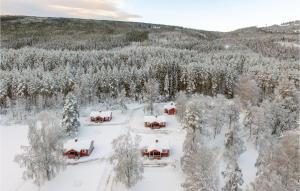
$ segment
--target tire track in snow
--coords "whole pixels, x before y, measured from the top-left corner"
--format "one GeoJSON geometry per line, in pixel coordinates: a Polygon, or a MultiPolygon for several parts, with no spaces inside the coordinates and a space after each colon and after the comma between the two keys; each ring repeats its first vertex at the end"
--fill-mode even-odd
{"type": "MultiPolygon", "coordinates": [[[[108,158],[107,160],[106,158],[104,166],[105,164],[104,170],[97,187],[96,191],[111,191],[112,188],[112,184],[114,180],[113,166],[110,164],[109,163],[108,158]]],[[[143,107],[144,106],[138,106],[140,107],[133,108],[129,110],[129,113],[126,120],[122,123],[123,125],[125,124],[129,125],[130,120],[133,116],[134,113],[143,107]]],[[[120,124],[111,124],[107,123],[107,125],[113,125],[111,126],[118,125],[120,124]]],[[[121,128],[120,132],[122,130],[121,128]]]]}

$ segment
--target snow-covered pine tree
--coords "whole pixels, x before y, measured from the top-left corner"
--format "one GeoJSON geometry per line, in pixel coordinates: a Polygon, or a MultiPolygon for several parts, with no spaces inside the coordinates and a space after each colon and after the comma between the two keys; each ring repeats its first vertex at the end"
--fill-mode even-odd
{"type": "Polygon", "coordinates": [[[297,97],[297,91],[295,87],[294,82],[291,81],[285,77],[283,77],[280,81],[280,82],[278,86],[275,90],[275,97],[274,99],[267,108],[269,113],[268,117],[269,117],[268,121],[272,130],[271,134],[274,134],[278,136],[282,135],[285,131],[294,129],[296,128],[298,124],[297,122],[299,118],[300,107],[299,106],[299,101],[297,97]]]}
{"type": "Polygon", "coordinates": [[[79,128],[80,124],[79,119],[79,114],[78,105],[76,99],[76,97],[71,93],[70,93],[66,96],[63,111],[62,122],[62,126],[65,132],[68,136],[72,136],[77,135],[79,128]]]}
{"type": "Polygon", "coordinates": [[[182,185],[185,191],[195,191],[202,190],[213,191],[217,191],[218,179],[216,168],[216,164],[215,157],[213,153],[210,149],[203,145],[199,145],[199,146],[195,152],[191,153],[191,157],[189,157],[184,169],[182,170],[184,171],[186,176],[185,181],[182,185]]]}
{"type": "Polygon", "coordinates": [[[241,191],[240,187],[243,183],[242,174],[242,172],[238,165],[238,158],[240,154],[244,152],[246,148],[245,147],[243,141],[240,136],[241,136],[239,133],[240,127],[238,122],[239,118],[239,110],[235,102],[231,102],[228,106],[227,110],[229,121],[229,126],[225,135],[225,150],[224,154],[228,162],[227,165],[226,170],[222,172],[223,177],[224,175],[225,181],[225,185],[222,189],[222,190],[227,191],[241,191]]]}
{"type": "Polygon", "coordinates": [[[6,99],[8,91],[6,90],[8,90],[8,86],[7,82],[3,79],[0,79],[0,107],[1,109],[4,105],[5,108],[6,104],[6,99]]]}
{"type": "Polygon", "coordinates": [[[225,137],[225,147],[226,149],[224,154],[230,161],[230,159],[238,156],[243,153],[246,149],[243,141],[239,136],[236,129],[231,128],[226,132],[225,137]]]}
{"type": "Polygon", "coordinates": [[[140,158],[140,154],[139,147],[140,138],[136,136],[137,137],[133,137],[128,133],[123,135],[122,135],[117,138],[113,140],[112,145],[113,149],[113,153],[110,159],[114,166],[114,170],[116,174],[116,180],[124,184],[129,188],[136,184],[138,181],[142,179],[143,169],[142,162],[140,158]]]}
{"type": "Polygon", "coordinates": [[[197,96],[194,96],[190,102],[188,102],[183,122],[183,128],[186,129],[186,136],[183,145],[183,150],[184,154],[182,158],[181,159],[181,166],[183,170],[188,166],[189,166],[190,161],[193,160],[193,154],[198,151],[197,150],[201,141],[201,135],[203,128],[203,113],[202,113],[200,104],[197,102],[199,101],[197,96]]]}
{"type": "Polygon", "coordinates": [[[229,122],[229,126],[226,133],[225,134],[225,156],[229,158],[229,159],[234,158],[238,156],[245,151],[246,147],[245,149],[244,143],[240,136],[241,136],[240,133],[239,114],[239,110],[235,102],[232,102],[228,105],[227,110],[228,118],[229,122]]]}
{"type": "Polygon", "coordinates": [[[170,94],[170,85],[168,75],[165,76],[164,87],[164,93],[167,98],[169,98],[170,94]]]}
{"type": "Polygon", "coordinates": [[[52,113],[48,112],[42,112],[33,120],[29,122],[29,127],[28,136],[29,146],[23,146],[21,147],[24,153],[15,156],[15,160],[21,167],[26,169],[23,173],[23,178],[27,180],[31,178],[36,185],[41,186],[44,182],[53,178],[63,169],[65,164],[63,154],[63,150],[62,145],[60,141],[61,135],[61,131],[59,123],[56,116],[52,113]]]}
{"type": "Polygon", "coordinates": [[[126,111],[127,109],[126,102],[125,104],[126,98],[126,92],[124,88],[120,91],[122,92],[119,92],[117,100],[119,105],[120,105],[122,112],[126,111]]]}
{"type": "Polygon", "coordinates": [[[259,155],[255,165],[257,169],[255,181],[251,185],[251,191],[289,191],[293,190],[297,191],[300,185],[299,178],[299,162],[300,158],[299,149],[299,135],[292,131],[282,136],[279,143],[277,138],[270,135],[266,135],[263,142],[259,145],[259,155]]]}
{"type": "Polygon", "coordinates": [[[266,132],[267,131],[265,123],[264,124],[265,120],[264,118],[265,116],[264,111],[262,107],[255,106],[251,106],[247,109],[245,117],[243,122],[244,128],[248,133],[249,131],[249,138],[254,141],[256,146],[257,146],[260,139],[266,132]]]}
{"type": "Polygon", "coordinates": [[[238,81],[235,85],[234,94],[239,97],[240,100],[242,104],[245,108],[252,105],[256,105],[260,99],[260,90],[255,80],[252,76],[243,75],[242,77],[241,75],[238,81]]]}
{"type": "Polygon", "coordinates": [[[200,136],[203,130],[203,125],[204,123],[203,118],[203,114],[201,109],[201,105],[197,102],[199,101],[196,95],[191,101],[187,104],[183,122],[183,128],[187,130],[186,138],[184,142],[184,148],[188,150],[195,150],[193,149],[200,141],[200,136]]]}
{"type": "Polygon", "coordinates": [[[227,117],[227,113],[225,105],[226,105],[226,101],[227,101],[223,95],[218,95],[212,99],[212,101],[210,109],[208,109],[207,114],[207,119],[206,117],[207,122],[206,122],[213,137],[216,138],[217,135],[220,134],[222,127],[226,124],[228,120],[227,117]]]}
{"type": "Polygon", "coordinates": [[[184,119],[185,109],[186,111],[186,105],[188,101],[188,99],[185,93],[186,92],[181,91],[177,94],[176,103],[176,116],[178,120],[182,123],[184,119]]]}
{"type": "Polygon", "coordinates": [[[227,166],[226,171],[223,171],[222,174],[224,176],[225,180],[225,185],[222,189],[222,191],[242,191],[241,187],[240,186],[244,183],[243,178],[242,172],[238,165],[237,160],[235,159],[231,160],[230,160],[227,166]]]}

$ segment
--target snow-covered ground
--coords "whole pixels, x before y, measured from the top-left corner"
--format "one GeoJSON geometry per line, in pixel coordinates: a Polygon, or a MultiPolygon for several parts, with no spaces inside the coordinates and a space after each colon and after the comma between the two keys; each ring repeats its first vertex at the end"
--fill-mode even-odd
{"type": "Polygon", "coordinates": [[[20,145],[25,145],[28,143],[27,138],[27,130],[28,130],[27,126],[22,125],[18,125],[8,126],[0,125],[0,162],[0,187],[2,191],[23,190],[19,189],[26,183],[22,178],[22,171],[19,167],[17,163],[14,162],[14,158],[16,154],[21,152],[20,145]]]}
{"type": "MultiPolygon", "coordinates": [[[[153,130],[144,127],[143,120],[144,113],[142,104],[130,104],[127,111],[123,113],[118,110],[113,110],[113,121],[95,124],[89,122],[89,115],[90,109],[86,108],[81,111],[81,125],[78,139],[94,139],[95,148],[90,157],[82,158],[76,161],[69,160],[66,169],[58,174],[54,179],[46,183],[39,189],[42,191],[65,191],[69,190],[80,191],[88,191],[124,190],[121,185],[116,184],[113,180],[113,172],[112,167],[107,158],[111,155],[111,143],[114,138],[129,131],[134,134],[140,135],[142,139],[141,142],[141,147],[151,144],[156,139],[165,140],[170,144],[171,154],[168,159],[163,159],[160,161],[151,161],[144,158],[145,166],[144,179],[131,189],[132,191],[143,190],[151,185],[153,190],[155,182],[157,186],[155,190],[181,190],[181,184],[183,180],[179,162],[182,152],[182,143],[184,139],[184,132],[176,120],[175,116],[166,116],[167,122],[167,127],[160,130],[153,130]]],[[[27,145],[27,125],[0,125],[1,135],[1,156],[6,156],[1,158],[0,187],[2,191],[19,190],[28,190],[32,191],[39,190],[31,181],[24,181],[22,178],[22,170],[18,164],[13,161],[15,155],[21,152],[20,145],[27,145]]],[[[155,109],[162,111],[163,104],[157,104],[155,109]]]]}
{"type": "MultiPolygon", "coordinates": [[[[130,104],[127,111],[123,113],[119,110],[113,110],[113,121],[96,124],[89,122],[89,112],[92,110],[88,108],[81,110],[81,125],[78,139],[94,139],[95,149],[90,157],[83,157],[77,161],[69,160],[66,169],[58,174],[54,179],[46,183],[39,189],[42,191],[65,191],[69,190],[78,191],[108,191],[129,190],[113,180],[114,176],[112,166],[109,162],[108,159],[111,154],[111,143],[114,138],[129,131],[133,134],[141,136],[141,148],[150,144],[157,139],[163,140],[169,144],[171,153],[169,158],[165,158],[159,161],[155,160],[143,159],[144,163],[144,178],[129,191],[150,190],[171,190],[178,191],[182,190],[181,184],[183,183],[184,177],[180,167],[180,159],[182,155],[182,146],[185,136],[185,132],[181,127],[174,116],[164,114],[168,123],[165,128],[154,130],[144,127],[143,120],[144,113],[142,104],[130,104]]],[[[1,164],[0,175],[0,190],[6,191],[25,190],[31,191],[40,190],[30,181],[24,181],[22,178],[22,170],[18,164],[13,161],[15,155],[21,152],[20,145],[27,145],[27,126],[21,124],[17,125],[6,125],[2,124],[0,127],[1,135],[0,160],[1,164]]],[[[255,177],[256,170],[254,166],[258,154],[253,144],[245,141],[245,145],[247,149],[239,158],[239,165],[242,170],[244,181],[243,188],[246,188],[255,177]]],[[[226,162],[223,157],[224,147],[224,137],[226,126],[219,135],[214,139],[207,139],[206,144],[213,149],[216,154],[219,169],[220,181],[219,186],[220,188],[225,184],[220,172],[226,169],[226,162]]],[[[155,104],[156,112],[163,111],[163,104],[155,104]]],[[[1,122],[7,121],[1,116],[0,116],[1,122]]]]}

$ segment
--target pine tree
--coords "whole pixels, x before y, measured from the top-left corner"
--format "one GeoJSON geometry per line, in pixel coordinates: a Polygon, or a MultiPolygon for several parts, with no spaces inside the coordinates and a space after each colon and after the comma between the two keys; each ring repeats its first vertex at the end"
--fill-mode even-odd
{"type": "Polygon", "coordinates": [[[185,111],[186,109],[186,105],[188,101],[188,99],[186,95],[183,91],[181,91],[177,94],[176,103],[176,116],[180,122],[183,122],[184,118],[185,111]]]}
{"type": "Polygon", "coordinates": [[[148,104],[148,109],[150,112],[150,114],[153,114],[154,108],[154,103],[157,99],[159,95],[159,86],[156,80],[152,79],[150,79],[145,85],[145,89],[144,96],[148,104]]]}
{"type": "Polygon", "coordinates": [[[260,90],[256,82],[253,78],[254,77],[246,76],[241,76],[235,86],[235,90],[234,91],[235,95],[239,97],[241,101],[243,106],[245,107],[257,104],[260,98],[260,90]]]}
{"type": "Polygon", "coordinates": [[[209,129],[209,130],[214,138],[216,138],[217,135],[220,134],[222,128],[227,122],[227,116],[226,103],[226,99],[221,95],[217,95],[211,102],[210,107],[206,113],[207,113],[207,117],[206,120],[207,120],[206,124],[208,125],[209,129]]]}
{"type": "Polygon", "coordinates": [[[203,145],[199,145],[199,146],[195,152],[191,153],[191,156],[187,158],[186,164],[184,167],[183,172],[184,170],[186,176],[185,181],[182,185],[185,191],[207,190],[212,191],[217,191],[218,179],[218,177],[216,171],[216,164],[215,157],[212,151],[208,148],[203,145]]]}
{"type": "Polygon", "coordinates": [[[244,183],[242,176],[242,172],[238,165],[237,160],[230,160],[227,166],[226,171],[223,171],[222,174],[224,176],[225,180],[225,185],[222,189],[222,191],[241,191],[243,190],[239,187],[244,183]]]}
{"type": "Polygon", "coordinates": [[[203,116],[203,112],[202,114],[200,103],[199,105],[197,97],[195,97],[187,104],[187,108],[186,109],[184,118],[183,127],[184,128],[188,131],[187,132],[186,138],[184,144],[185,146],[183,147],[189,149],[193,150],[193,148],[200,140],[200,136],[203,131],[203,123],[204,125],[203,116]]]}
{"type": "Polygon", "coordinates": [[[238,119],[239,121],[239,112],[238,107],[237,107],[235,102],[231,102],[228,107],[227,110],[229,121],[229,126],[225,134],[225,155],[229,160],[233,159],[237,157],[244,152],[246,148],[245,149],[244,143],[240,136],[240,125],[238,119]]]}
{"type": "Polygon", "coordinates": [[[119,92],[117,100],[119,105],[120,105],[122,111],[123,113],[126,109],[127,111],[127,107],[125,103],[126,97],[126,93],[125,89],[122,89],[120,93],[119,92]]]}
{"type": "Polygon", "coordinates": [[[274,100],[270,103],[268,109],[267,107],[269,113],[268,118],[269,116],[269,124],[272,130],[272,134],[279,136],[286,131],[289,130],[295,129],[297,126],[297,121],[299,117],[300,110],[299,105],[299,101],[297,97],[297,91],[293,82],[285,78],[283,78],[280,82],[278,86],[275,90],[275,96],[274,100]]]}
{"type": "Polygon", "coordinates": [[[299,162],[300,158],[299,149],[299,135],[295,134],[296,133],[292,131],[284,135],[283,135],[279,141],[275,138],[270,135],[266,135],[264,138],[264,142],[261,143],[259,147],[259,155],[255,164],[257,171],[255,181],[251,185],[251,190],[256,191],[283,191],[298,190],[300,185],[299,180],[299,162]]]}
{"type": "Polygon", "coordinates": [[[77,103],[76,98],[72,93],[70,93],[66,96],[65,100],[63,112],[62,125],[63,128],[68,136],[72,136],[77,135],[80,124],[79,119],[79,112],[77,103]]]}
{"type": "Polygon", "coordinates": [[[238,121],[239,117],[239,111],[237,106],[235,102],[231,102],[228,107],[227,110],[229,121],[229,126],[225,135],[225,150],[224,154],[228,162],[227,166],[225,171],[222,172],[223,177],[224,175],[225,181],[225,185],[222,189],[222,190],[227,191],[241,191],[240,187],[243,183],[242,174],[242,172],[238,165],[238,158],[241,153],[245,151],[245,147],[244,146],[243,141],[240,137],[239,130],[240,129],[238,121]]]}
{"type": "Polygon", "coordinates": [[[197,97],[193,97],[191,101],[187,104],[186,112],[185,113],[183,123],[184,124],[183,128],[186,129],[186,136],[183,145],[183,150],[184,154],[182,158],[181,159],[181,163],[182,169],[186,169],[192,159],[195,152],[197,152],[198,147],[201,142],[201,135],[203,128],[203,115],[202,113],[200,104],[198,103],[198,99],[197,97]]]}
{"type": "Polygon", "coordinates": [[[5,107],[5,103],[8,91],[6,90],[8,90],[8,86],[5,80],[3,79],[1,79],[0,82],[0,106],[1,108],[4,104],[5,107]]]}
{"type": "Polygon", "coordinates": [[[168,75],[165,76],[164,87],[164,93],[167,98],[169,98],[170,94],[170,85],[168,75]]]}

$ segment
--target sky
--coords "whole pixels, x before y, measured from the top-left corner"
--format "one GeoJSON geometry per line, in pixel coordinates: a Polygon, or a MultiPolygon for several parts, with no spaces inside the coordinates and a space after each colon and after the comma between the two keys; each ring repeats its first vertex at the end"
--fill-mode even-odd
{"type": "Polygon", "coordinates": [[[160,24],[173,25],[191,28],[216,31],[231,31],[240,28],[252,26],[263,26],[296,20],[300,20],[300,0],[1,0],[1,5],[0,10],[2,15],[25,15],[36,16],[59,17],[66,17],[92,19],[117,20],[142,22],[160,24]]]}

